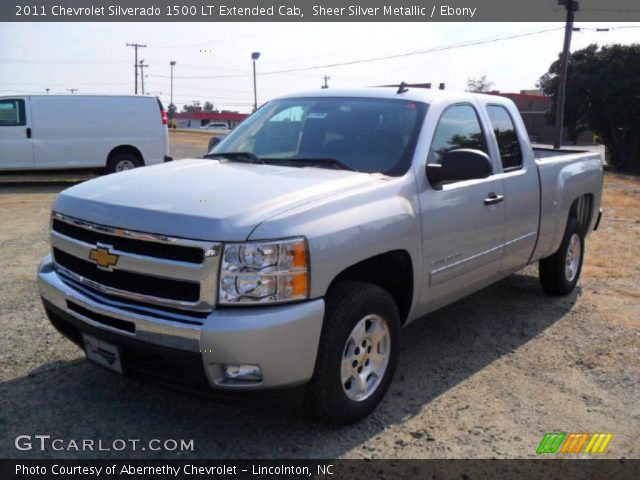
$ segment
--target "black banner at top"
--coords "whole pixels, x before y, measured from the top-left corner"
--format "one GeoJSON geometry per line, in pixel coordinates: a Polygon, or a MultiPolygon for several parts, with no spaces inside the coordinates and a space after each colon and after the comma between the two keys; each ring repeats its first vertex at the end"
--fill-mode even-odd
{"type": "MultiPolygon", "coordinates": [[[[441,1],[421,0],[188,0],[3,0],[0,4],[0,22],[222,22],[452,22],[537,22],[564,21],[566,9],[556,0],[445,0],[441,1]]],[[[619,22],[640,21],[640,2],[636,0],[580,0],[572,2],[573,8],[577,7],[576,20],[592,22],[619,22]]]]}

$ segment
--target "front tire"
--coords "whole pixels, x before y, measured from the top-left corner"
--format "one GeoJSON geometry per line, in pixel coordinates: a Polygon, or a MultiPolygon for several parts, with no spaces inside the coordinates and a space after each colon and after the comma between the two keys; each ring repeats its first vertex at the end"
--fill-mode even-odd
{"type": "Polygon", "coordinates": [[[578,281],[581,271],[583,262],[585,246],[585,235],[582,227],[579,221],[574,218],[570,218],[567,225],[561,245],[557,252],[553,255],[547,258],[540,260],[539,267],[539,274],[542,287],[545,292],[554,295],[566,295],[573,291],[578,281]]]}
{"type": "Polygon", "coordinates": [[[314,375],[307,392],[306,404],[310,414],[324,423],[343,424],[355,422],[372,412],[380,402],[388,389],[397,364],[399,347],[400,319],[397,307],[392,297],[386,290],[369,283],[349,281],[339,283],[331,289],[326,298],[326,311],[314,375]]]}

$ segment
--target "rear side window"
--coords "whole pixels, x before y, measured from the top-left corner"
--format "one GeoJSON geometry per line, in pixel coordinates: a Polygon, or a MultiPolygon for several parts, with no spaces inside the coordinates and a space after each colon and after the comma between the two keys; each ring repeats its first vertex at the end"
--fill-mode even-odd
{"type": "Polygon", "coordinates": [[[504,171],[516,170],[522,167],[523,159],[521,146],[511,117],[506,108],[496,105],[491,105],[486,108],[494,131],[498,146],[501,160],[504,171]]]}
{"type": "Polygon", "coordinates": [[[0,127],[5,126],[22,126],[26,125],[25,108],[24,100],[18,99],[4,99],[0,101],[0,127]]]}
{"type": "Polygon", "coordinates": [[[440,163],[442,157],[446,152],[457,149],[473,149],[488,153],[485,137],[482,130],[481,125],[475,110],[471,105],[465,104],[451,106],[445,110],[440,119],[436,128],[432,142],[428,158],[428,163],[440,163]]]}

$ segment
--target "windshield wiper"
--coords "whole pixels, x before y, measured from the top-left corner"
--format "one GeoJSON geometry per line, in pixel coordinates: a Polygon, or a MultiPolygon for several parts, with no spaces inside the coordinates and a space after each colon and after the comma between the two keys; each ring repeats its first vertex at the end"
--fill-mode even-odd
{"type": "Polygon", "coordinates": [[[289,166],[314,166],[322,168],[333,168],[350,171],[358,171],[353,168],[338,160],[333,158],[318,158],[296,157],[289,158],[285,158],[281,159],[277,158],[266,158],[262,159],[264,163],[271,164],[281,164],[289,166]]]}
{"type": "Polygon", "coordinates": [[[203,158],[212,159],[221,158],[240,162],[260,164],[264,164],[266,162],[254,154],[250,152],[222,152],[220,153],[210,153],[203,156],[203,158]]]}

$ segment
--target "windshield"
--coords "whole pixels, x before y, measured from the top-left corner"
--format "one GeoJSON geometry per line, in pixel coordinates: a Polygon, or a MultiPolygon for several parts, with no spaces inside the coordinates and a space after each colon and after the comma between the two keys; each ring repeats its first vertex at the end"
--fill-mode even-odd
{"type": "Polygon", "coordinates": [[[382,173],[396,176],[404,174],[408,170],[419,131],[427,109],[424,103],[393,99],[334,97],[290,98],[272,101],[265,105],[240,125],[209,153],[222,156],[226,152],[254,154],[261,161],[293,166],[309,166],[311,161],[317,161],[316,166],[339,165],[352,170],[369,173],[382,173]]]}

